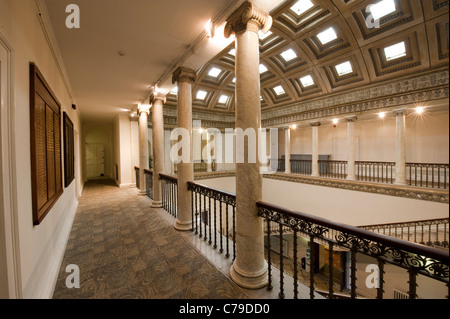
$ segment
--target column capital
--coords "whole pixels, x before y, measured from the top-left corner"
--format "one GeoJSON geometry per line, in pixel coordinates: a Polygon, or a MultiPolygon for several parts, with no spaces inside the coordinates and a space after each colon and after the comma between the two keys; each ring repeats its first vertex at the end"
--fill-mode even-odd
{"type": "Polygon", "coordinates": [[[312,121],[311,123],[310,121],[310,126],[314,127],[318,127],[321,126],[321,122],[317,121],[312,121]]]}
{"type": "Polygon", "coordinates": [[[143,113],[147,113],[147,115],[148,115],[150,111],[151,105],[147,104],[139,104],[138,108],[138,112],[139,114],[143,113]]]}
{"type": "Polygon", "coordinates": [[[408,109],[406,108],[398,108],[400,109],[394,109],[393,112],[395,115],[406,115],[408,113],[408,109]]]}
{"type": "Polygon", "coordinates": [[[264,34],[271,28],[273,21],[272,17],[266,12],[257,6],[253,3],[249,1],[245,1],[239,8],[232,13],[226,21],[227,22],[225,27],[224,34],[226,38],[229,38],[233,33],[236,34],[249,30],[257,32],[261,29],[264,34]]]}
{"type": "Polygon", "coordinates": [[[166,103],[166,97],[163,93],[153,90],[150,96],[150,103],[155,104],[153,103],[157,100],[161,100],[163,104],[166,103]]]}
{"type": "Polygon", "coordinates": [[[351,116],[346,116],[345,119],[347,122],[356,122],[358,119],[359,118],[355,115],[349,115],[351,116]]]}
{"type": "Polygon", "coordinates": [[[179,82],[187,82],[193,84],[196,80],[196,73],[193,69],[185,67],[179,67],[173,72],[172,83],[179,82]]]}

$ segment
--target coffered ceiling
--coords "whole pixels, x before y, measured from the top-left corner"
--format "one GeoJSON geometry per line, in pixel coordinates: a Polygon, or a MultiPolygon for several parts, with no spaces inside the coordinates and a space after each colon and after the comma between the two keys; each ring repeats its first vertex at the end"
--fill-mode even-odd
{"type": "MultiPolygon", "coordinates": [[[[288,0],[271,12],[274,22],[269,32],[260,36],[261,88],[261,100],[262,110],[270,110],[331,94],[341,92],[424,72],[435,69],[448,68],[449,50],[449,23],[448,14],[449,2],[442,0],[373,0],[360,1],[354,0],[288,0]],[[373,17],[381,16],[377,22],[373,17]],[[299,10],[295,4],[302,4],[299,10]],[[377,5],[374,10],[370,5],[377,5]]],[[[224,113],[234,112],[234,44],[231,44],[199,70],[197,80],[193,87],[194,107],[197,111],[224,113]],[[198,91],[204,91],[203,96],[197,96],[198,91]]],[[[176,107],[176,92],[168,93],[166,106],[176,107]]]]}

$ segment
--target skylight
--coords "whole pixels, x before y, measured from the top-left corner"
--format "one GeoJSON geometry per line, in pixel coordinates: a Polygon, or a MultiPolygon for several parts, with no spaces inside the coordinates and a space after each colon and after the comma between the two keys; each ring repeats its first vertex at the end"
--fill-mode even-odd
{"type": "Polygon", "coordinates": [[[219,103],[222,104],[226,104],[229,98],[229,96],[225,95],[221,95],[221,97],[219,99],[219,103]]]}
{"type": "Polygon", "coordinates": [[[268,71],[267,67],[263,64],[260,64],[259,67],[259,72],[260,74],[264,73],[268,71]]]}
{"type": "Polygon", "coordinates": [[[311,75],[306,75],[308,76],[305,76],[301,78],[300,77],[301,84],[302,82],[303,87],[306,87],[314,85],[315,83],[311,75]]]}
{"type": "Polygon", "coordinates": [[[290,9],[296,13],[297,15],[301,15],[302,14],[314,6],[314,4],[309,0],[300,0],[296,2],[290,9]]]}
{"type": "Polygon", "coordinates": [[[266,31],[268,32],[264,33],[260,30],[258,33],[259,37],[259,39],[263,40],[270,36],[273,33],[270,31],[266,31]]]}
{"type": "Polygon", "coordinates": [[[221,70],[217,68],[213,67],[213,69],[212,67],[208,74],[210,76],[215,77],[217,78],[222,71],[223,70],[221,70]]]}
{"type": "Polygon", "coordinates": [[[232,81],[234,83],[236,83],[236,77],[234,77],[232,81]]]}
{"type": "Polygon", "coordinates": [[[323,45],[324,45],[336,39],[337,39],[337,35],[334,29],[334,28],[331,27],[326,30],[318,34],[317,36],[323,45]]]}
{"type": "Polygon", "coordinates": [[[395,2],[394,0],[383,0],[371,6],[370,7],[370,11],[375,21],[376,20],[377,20],[395,11],[396,11],[396,7],[395,2]]]}
{"type": "Polygon", "coordinates": [[[353,72],[352,66],[350,62],[348,61],[345,62],[335,66],[337,72],[339,76],[345,75],[353,72]]]}
{"type": "Polygon", "coordinates": [[[406,56],[406,51],[405,42],[401,42],[396,44],[385,48],[384,50],[387,62],[401,57],[406,56]]]}
{"type": "Polygon", "coordinates": [[[274,88],[275,93],[279,96],[280,95],[286,94],[285,93],[285,92],[282,86],[280,85],[274,88]]]}
{"type": "Polygon", "coordinates": [[[297,55],[293,49],[289,49],[280,54],[286,62],[288,62],[298,57],[297,56],[297,55]]]}
{"type": "Polygon", "coordinates": [[[196,99],[199,100],[204,100],[206,98],[207,92],[203,91],[204,90],[199,90],[196,95],[196,99]]]}

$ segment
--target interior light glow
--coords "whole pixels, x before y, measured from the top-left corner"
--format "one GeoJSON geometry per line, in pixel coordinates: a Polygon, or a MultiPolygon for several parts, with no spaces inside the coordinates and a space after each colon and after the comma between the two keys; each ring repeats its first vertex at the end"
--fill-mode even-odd
{"type": "Polygon", "coordinates": [[[264,33],[260,30],[258,33],[260,41],[261,40],[263,40],[270,36],[273,33],[270,30],[265,33],[264,33]]]}
{"type": "Polygon", "coordinates": [[[225,95],[221,95],[221,97],[219,99],[219,103],[222,104],[226,104],[229,98],[229,96],[225,95]]]}
{"type": "Polygon", "coordinates": [[[213,67],[209,72],[208,75],[216,78],[219,76],[222,71],[223,70],[221,70],[217,68],[213,67]]]}
{"type": "Polygon", "coordinates": [[[260,64],[259,67],[259,72],[260,74],[264,73],[268,71],[267,67],[263,64],[260,64]]]}
{"type": "Polygon", "coordinates": [[[305,87],[311,86],[315,84],[313,79],[311,75],[306,75],[308,76],[305,76],[301,78],[300,79],[301,82],[304,88],[305,87]]]}
{"type": "Polygon", "coordinates": [[[234,77],[232,81],[234,83],[236,83],[236,77],[234,77]]]}
{"type": "Polygon", "coordinates": [[[285,94],[285,92],[282,86],[280,85],[278,86],[273,89],[278,96],[281,95],[285,94]]]}
{"type": "Polygon", "coordinates": [[[348,61],[345,62],[335,66],[337,72],[339,76],[345,75],[353,72],[352,66],[350,62],[348,61]]]}
{"type": "Polygon", "coordinates": [[[339,120],[337,119],[333,119],[332,122],[334,125],[338,124],[339,120]]]}
{"type": "Polygon", "coordinates": [[[318,34],[317,36],[322,44],[323,45],[324,45],[338,38],[336,32],[332,26],[324,31],[318,34]]]}
{"type": "Polygon", "coordinates": [[[297,55],[293,49],[289,49],[280,54],[286,62],[288,62],[298,57],[297,56],[297,55]]]}
{"type": "Polygon", "coordinates": [[[386,113],[384,112],[380,112],[378,115],[380,119],[384,119],[386,115],[386,113]]]}
{"type": "Polygon", "coordinates": [[[204,90],[199,90],[196,95],[196,99],[200,100],[204,100],[206,98],[207,92],[203,91],[204,90]]]}
{"type": "Polygon", "coordinates": [[[231,54],[229,55],[235,56],[235,54],[236,50],[234,48],[230,50],[228,54],[231,54]]]}
{"type": "Polygon", "coordinates": [[[389,61],[400,58],[401,57],[406,56],[406,51],[405,42],[401,42],[394,45],[387,47],[384,49],[386,60],[389,61]]]}
{"type": "Polygon", "coordinates": [[[178,86],[175,86],[170,92],[170,94],[176,95],[178,92],[178,86]]]}
{"type": "Polygon", "coordinates": [[[290,9],[296,13],[297,15],[301,15],[302,14],[314,6],[314,4],[309,0],[300,0],[296,2],[290,9]]]}
{"type": "Polygon", "coordinates": [[[383,17],[395,11],[396,11],[396,7],[395,2],[394,0],[383,0],[371,6],[370,6],[369,10],[375,20],[378,20],[383,17]]]}
{"type": "Polygon", "coordinates": [[[415,112],[418,114],[422,114],[424,111],[424,107],[416,107],[415,112]]]}
{"type": "Polygon", "coordinates": [[[291,125],[290,128],[292,129],[296,129],[297,127],[297,125],[293,124],[295,125],[291,125]]]}

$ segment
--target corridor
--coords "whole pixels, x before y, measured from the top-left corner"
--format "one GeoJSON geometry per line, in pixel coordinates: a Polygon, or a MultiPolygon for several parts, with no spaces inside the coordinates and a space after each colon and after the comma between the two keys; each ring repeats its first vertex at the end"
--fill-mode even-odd
{"type": "Polygon", "coordinates": [[[190,244],[185,237],[180,235],[160,212],[149,207],[147,198],[138,196],[136,189],[130,188],[119,189],[109,179],[86,182],[72,228],[53,297],[57,299],[233,299],[249,299],[248,295],[214,266],[190,244]],[[72,272],[66,272],[67,265],[77,265],[80,270],[80,288],[66,288],[66,279],[72,272]]]}

